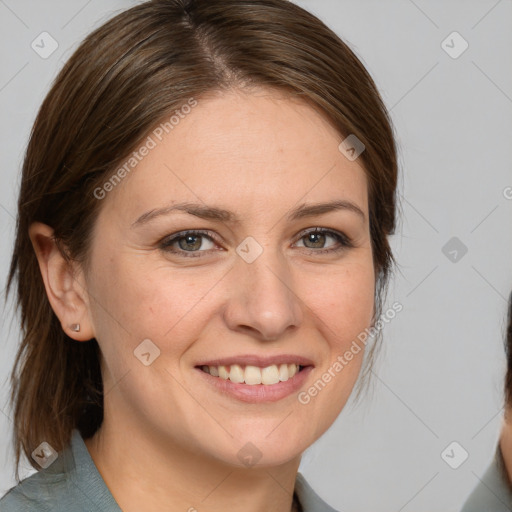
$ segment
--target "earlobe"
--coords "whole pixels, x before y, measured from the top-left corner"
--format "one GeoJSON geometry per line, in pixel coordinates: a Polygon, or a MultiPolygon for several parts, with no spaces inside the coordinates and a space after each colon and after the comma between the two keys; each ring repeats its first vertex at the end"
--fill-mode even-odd
{"type": "Polygon", "coordinates": [[[29,227],[29,234],[37,259],[48,298],[52,308],[59,319],[64,332],[70,337],[78,341],[86,341],[95,337],[89,314],[89,306],[83,274],[78,270],[78,264],[65,256],[54,238],[54,231],[50,226],[36,221],[29,227]]]}

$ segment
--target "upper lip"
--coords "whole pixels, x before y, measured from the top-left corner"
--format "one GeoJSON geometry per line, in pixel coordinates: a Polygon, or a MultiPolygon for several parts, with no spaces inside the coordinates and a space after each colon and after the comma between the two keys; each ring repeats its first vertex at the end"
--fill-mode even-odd
{"type": "Polygon", "coordinates": [[[284,354],[272,356],[262,356],[247,354],[245,355],[231,356],[227,357],[207,360],[200,362],[195,366],[228,366],[236,364],[243,366],[249,365],[264,368],[272,365],[289,364],[296,364],[302,366],[313,366],[313,362],[309,359],[305,357],[291,354],[284,354]]]}

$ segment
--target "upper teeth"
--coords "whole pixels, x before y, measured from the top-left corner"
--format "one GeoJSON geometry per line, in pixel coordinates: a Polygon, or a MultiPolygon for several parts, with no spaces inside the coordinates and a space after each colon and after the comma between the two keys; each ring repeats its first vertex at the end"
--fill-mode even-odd
{"type": "Polygon", "coordinates": [[[237,383],[244,383],[250,385],[262,384],[266,385],[270,385],[286,381],[294,376],[300,368],[300,365],[293,364],[288,364],[272,365],[262,368],[255,366],[248,365],[244,367],[240,365],[236,364],[228,366],[202,366],[202,370],[213,376],[217,377],[237,383]]]}

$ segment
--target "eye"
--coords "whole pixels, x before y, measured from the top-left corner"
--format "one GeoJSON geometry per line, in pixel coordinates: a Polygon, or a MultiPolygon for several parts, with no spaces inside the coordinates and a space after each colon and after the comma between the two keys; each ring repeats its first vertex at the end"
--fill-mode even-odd
{"type": "MultiPolygon", "coordinates": [[[[184,231],[171,235],[160,242],[160,249],[166,252],[185,257],[201,257],[212,250],[215,250],[215,235],[209,231],[195,230],[184,231]]],[[[353,246],[349,238],[345,235],[336,231],[319,228],[316,228],[301,232],[299,239],[296,243],[302,242],[302,246],[310,252],[315,254],[332,253],[346,249],[353,246]]]]}
{"type": "Polygon", "coordinates": [[[302,234],[298,241],[298,243],[302,241],[303,247],[310,249],[315,253],[321,253],[334,252],[342,250],[353,246],[349,238],[341,233],[320,228],[314,228],[314,229],[302,234]],[[334,242],[327,245],[329,239],[333,240],[334,242]]]}
{"type": "Polygon", "coordinates": [[[194,257],[201,256],[201,254],[192,254],[195,253],[201,253],[213,249],[215,245],[213,237],[209,232],[201,231],[184,231],[171,236],[163,240],[160,245],[160,248],[165,251],[173,253],[177,253],[186,257],[194,257]]]}

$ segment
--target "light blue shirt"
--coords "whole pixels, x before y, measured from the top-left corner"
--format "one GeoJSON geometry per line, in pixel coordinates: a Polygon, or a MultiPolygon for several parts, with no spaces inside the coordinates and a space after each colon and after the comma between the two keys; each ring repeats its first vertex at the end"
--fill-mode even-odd
{"type": "MultiPolygon", "coordinates": [[[[6,493],[0,500],[0,512],[121,512],[121,508],[116,502],[98,471],[78,430],[74,429],[72,436],[70,446],[58,454],[58,458],[48,467],[37,472],[22,481],[6,493]]],[[[308,484],[301,473],[297,473],[295,491],[302,508],[303,512],[337,512],[319,497],[308,484]]]]}
{"type": "Polygon", "coordinates": [[[476,487],[470,495],[462,508],[461,512],[512,512],[512,490],[507,476],[501,451],[498,447],[493,461],[485,473],[476,487]]]}

